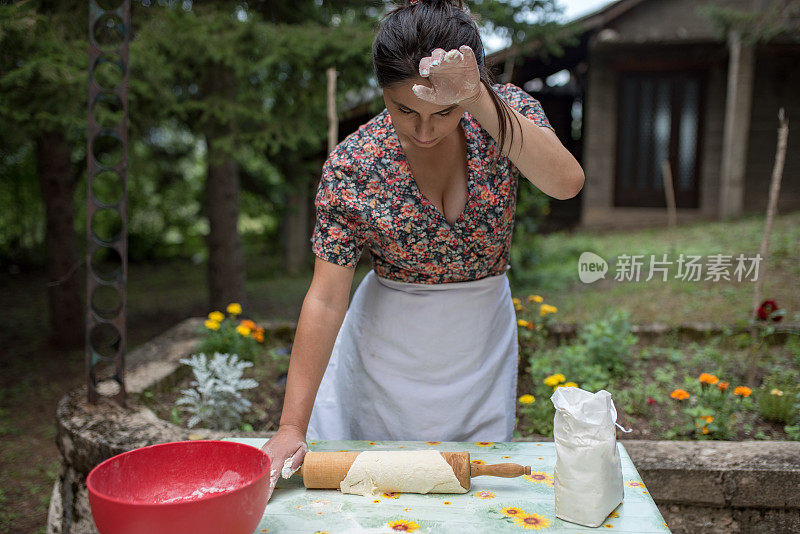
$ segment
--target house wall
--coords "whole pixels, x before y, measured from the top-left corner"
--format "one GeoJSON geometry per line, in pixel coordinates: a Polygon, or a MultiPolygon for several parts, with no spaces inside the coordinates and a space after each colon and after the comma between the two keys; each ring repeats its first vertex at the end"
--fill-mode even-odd
{"type": "Polygon", "coordinates": [[[776,156],[777,143],[778,111],[781,106],[785,108],[790,130],[778,204],[778,212],[785,212],[800,209],[800,141],[798,137],[800,113],[800,46],[794,48],[764,45],[757,49],[755,80],[746,171],[744,212],[764,213],[767,206],[770,183],[776,156]]]}
{"type": "Polygon", "coordinates": [[[733,9],[753,10],[758,2],[753,0],[666,0],[643,2],[609,23],[607,27],[619,32],[621,41],[634,42],[675,41],[697,41],[722,40],[716,33],[715,29],[708,19],[697,11],[699,7],[710,5],[722,6],[733,9]]]}
{"type": "MultiPolygon", "coordinates": [[[[667,214],[664,208],[613,207],[613,198],[616,167],[618,70],[621,65],[637,64],[640,69],[668,70],[681,62],[697,62],[706,73],[700,153],[699,209],[678,209],[678,222],[717,218],[719,211],[720,180],[728,67],[728,49],[709,20],[697,12],[698,6],[712,4],[741,9],[754,9],[759,2],[752,0],[718,0],[714,1],[672,0],[668,2],[643,2],[609,23],[590,39],[588,79],[584,110],[583,165],[586,177],[583,195],[581,227],[612,228],[667,224],[667,214]]],[[[756,52],[756,65],[746,167],[744,212],[763,213],[767,205],[770,179],[775,160],[778,107],[785,106],[790,122],[800,115],[800,100],[791,96],[800,94],[800,45],[779,45],[760,45],[756,52]]],[[[793,141],[790,135],[778,209],[783,212],[800,209],[800,149],[792,151],[793,141]]]]}
{"type": "Polygon", "coordinates": [[[699,181],[699,209],[678,209],[678,222],[702,219],[713,219],[717,214],[727,69],[727,53],[722,45],[673,46],[665,45],[652,46],[612,45],[606,43],[595,46],[590,52],[585,117],[583,166],[586,177],[583,199],[581,226],[603,228],[666,224],[667,218],[666,209],[660,208],[613,207],[613,201],[617,154],[617,121],[618,69],[632,61],[644,68],[652,68],[659,61],[668,63],[663,68],[680,68],[680,62],[705,63],[706,80],[701,135],[699,181]]]}

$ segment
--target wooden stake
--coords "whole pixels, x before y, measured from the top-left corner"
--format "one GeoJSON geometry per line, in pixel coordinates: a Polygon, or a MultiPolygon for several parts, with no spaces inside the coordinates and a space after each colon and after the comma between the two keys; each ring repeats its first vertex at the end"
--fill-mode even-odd
{"type": "MultiPolygon", "coordinates": [[[[758,257],[756,259],[758,267],[758,275],[755,282],[752,305],[750,314],[751,330],[751,338],[755,341],[758,329],[757,320],[757,313],[761,300],[761,290],[763,279],[765,278],[768,255],[768,247],[774,216],[777,209],[777,203],[784,166],[788,139],[788,121],[783,107],[780,107],[778,115],[779,121],[777,151],[771,179],[769,197],[764,231],[758,257]]],[[[751,355],[747,381],[750,386],[754,386],[756,357],[757,351],[753,351],[751,355]]]]}
{"type": "Polygon", "coordinates": [[[336,88],[337,72],[335,67],[329,67],[326,72],[327,74],[327,107],[329,123],[328,138],[328,154],[336,147],[338,139],[338,117],[336,107],[336,88]]]}
{"type": "Polygon", "coordinates": [[[662,174],[668,214],[668,224],[670,228],[674,229],[677,223],[676,206],[675,196],[671,168],[669,161],[665,159],[662,163],[662,174]]]}
{"type": "Polygon", "coordinates": [[[662,160],[662,175],[667,206],[668,224],[670,239],[670,256],[675,253],[675,229],[677,225],[677,218],[675,197],[671,167],[668,159],[662,160]]]}

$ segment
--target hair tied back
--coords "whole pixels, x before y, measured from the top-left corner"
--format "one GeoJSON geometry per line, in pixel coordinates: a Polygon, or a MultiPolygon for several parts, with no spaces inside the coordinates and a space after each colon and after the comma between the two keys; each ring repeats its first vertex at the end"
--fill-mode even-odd
{"type": "Polygon", "coordinates": [[[464,10],[464,4],[463,0],[408,0],[406,5],[411,6],[419,4],[425,4],[432,8],[437,8],[442,9],[450,7],[454,7],[460,10],[464,10]]]}

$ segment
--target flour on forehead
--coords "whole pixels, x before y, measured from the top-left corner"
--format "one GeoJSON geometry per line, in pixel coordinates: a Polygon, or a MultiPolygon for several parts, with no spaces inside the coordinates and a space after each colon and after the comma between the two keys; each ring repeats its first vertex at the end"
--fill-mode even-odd
{"type": "Polygon", "coordinates": [[[442,456],[438,450],[430,450],[416,451],[364,451],[357,456],[340,486],[341,492],[369,496],[376,496],[381,493],[388,492],[421,493],[466,493],[467,489],[463,488],[455,475],[453,469],[442,456]]]}

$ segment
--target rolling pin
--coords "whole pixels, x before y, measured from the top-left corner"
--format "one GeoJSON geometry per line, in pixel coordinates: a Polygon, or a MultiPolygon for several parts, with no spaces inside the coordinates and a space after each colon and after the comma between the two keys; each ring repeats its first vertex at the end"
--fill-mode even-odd
{"type": "MultiPolygon", "coordinates": [[[[303,463],[298,472],[302,476],[304,485],[307,489],[340,489],[340,483],[346,476],[350,468],[360,451],[336,452],[326,452],[308,451],[305,456],[303,463]]],[[[444,459],[453,469],[455,475],[464,489],[470,490],[471,478],[484,475],[511,478],[523,475],[530,475],[531,467],[512,463],[507,463],[487,465],[470,463],[469,452],[440,452],[444,459]]]]}

